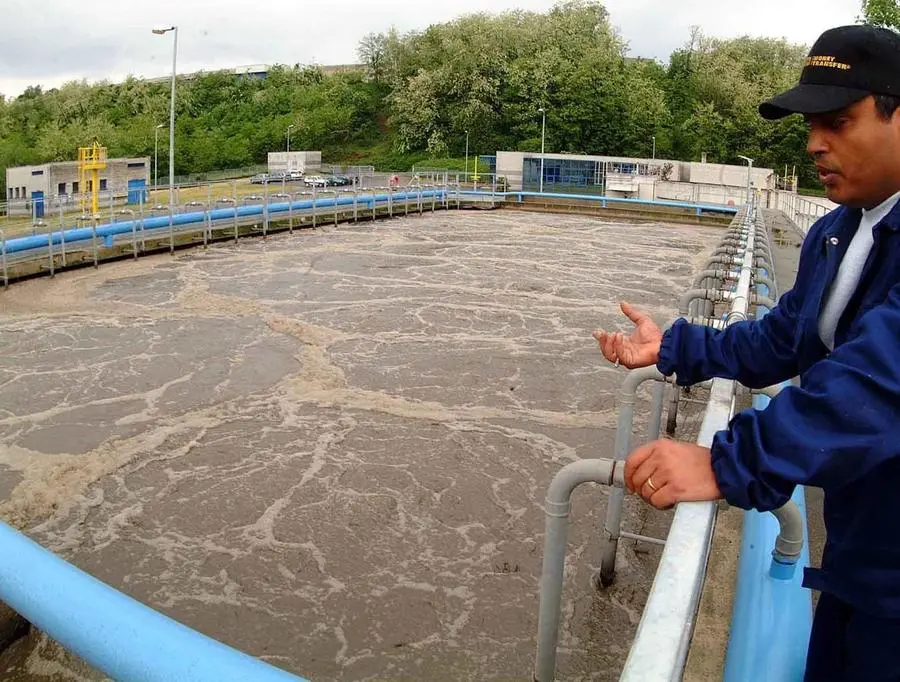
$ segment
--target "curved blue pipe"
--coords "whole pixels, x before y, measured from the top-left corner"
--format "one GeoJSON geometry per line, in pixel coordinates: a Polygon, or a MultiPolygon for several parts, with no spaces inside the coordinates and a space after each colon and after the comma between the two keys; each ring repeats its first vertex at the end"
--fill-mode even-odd
{"type": "Polygon", "coordinates": [[[54,555],[0,521],[0,599],[27,620],[95,668],[116,680],[127,682],[281,682],[302,682],[302,679],[229,647],[185,626],[117,591],[54,555]]]}
{"type": "MultiPolygon", "coordinates": [[[[723,678],[724,682],[757,682],[761,679],[771,682],[801,682],[804,675],[807,650],[812,624],[811,592],[802,586],[803,568],[809,565],[809,552],[804,489],[798,486],[792,497],[803,517],[804,543],[798,563],[794,566],[786,566],[773,560],[772,551],[780,528],[777,520],[772,514],[747,511],[744,516],[737,580],[737,588],[723,678]]],[[[752,406],[759,410],[765,409],[770,401],[766,395],[756,395],[752,406]]],[[[769,295],[769,288],[761,284],[757,289],[761,295],[769,295]]],[[[768,311],[760,307],[760,318],[768,311]]]]}
{"type": "MultiPolygon", "coordinates": [[[[91,240],[93,236],[93,229],[88,227],[61,230],[46,234],[14,238],[6,240],[6,254],[45,248],[51,239],[54,245],[62,244],[64,235],[66,244],[91,240]]],[[[98,225],[96,231],[98,239],[106,239],[118,235],[131,233],[133,229],[140,230],[142,224],[144,232],[169,228],[169,214],[166,215],[98,225]]],[[[235,218],[235,210],[238,217],[260,216],[264,214],[266,209],[261,203],[233,208],[214,209],[209,212],[212,221],[235,218]]],[[[314,202],[310,199],[301,201],[274,203],[268,205],[268,214],[284,213],[294,210],[313,209],[314,202]]],[[[207,212],[203,211],[172,215],[172,226],[177,227],[192,224],[202,224],[206,219],[207,212]]],[[[320,198],[315,201],[315,208],[335,207],[335,201],[338,206],[353,206],[354,196],[346,196],[320,198]]],[[[387,194],[369,195],[359,195],[357,205],[371,209],[373,202],[379,204],[388,202],[389,198],[387,194]]],[[[391,197],[394,201],[418,198],[420,193],[396,193],[391,197]]],[[[428,190],[421,193],[422,198],[437,197],[443,199],[446,193],[442,190],[428,190]]]]}

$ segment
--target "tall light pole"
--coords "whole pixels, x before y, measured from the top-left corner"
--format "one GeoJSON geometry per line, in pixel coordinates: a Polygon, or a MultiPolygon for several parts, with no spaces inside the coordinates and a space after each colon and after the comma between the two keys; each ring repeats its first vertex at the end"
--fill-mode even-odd
{"type": "Polygon", "coordinates": [[[164,127],[165,124],[158,124],[155,128],[155,136],[154,159],[154,189],[158,188],[158,144],[159,130],[164,127]]]}
{"type": "Polygon", "coordinates": [[[738,158],[742,159],[748,163],[747,184],[747,204],[749,205],[751,201],[751,174],[754,161],[753,159],[739,154],[738,158]]]}
{"type": "Polygon", "coordinates": [[[539,193],[543,193],[544,189],[543,187],[544,183],[544,165],[545,143],[546,121],[546,111],[545,107],[541,107],[539,111],[542,115],[542,126],[541,149],[540,179],[539,193]]]}
{"type": "Polygon", "coordinates": [[[466,140],[465,163],[465,167],[464,182],[468,182],[468,167],[469,145],[469,130],[466,130],[466,140]]]}
{"type": "Polygon", "coordinates": [[[655,136],[656,135],[652,136],[652,160],[655,160],[656,150],[656,140],[655,136]]]}
{"type": "Polygon", "coordinates": [[[290,149],[291,131],[295,126],[294,124],[289,124],[287,128],[287,147],[286,149],[287,153],[290,153],[290,149]]]}
{"type": "Polygon", "coordinates": [[[173,32],[173,61],[171,85],[170,106],[170,136],[169,159],[169,205],[174,207],[174,179],[175,139],[174,135],[175,127],[175,105],[176,83],[177,48],[178,40],[178,27],[173,25],[169,27],[155,28],[151,31],[157,35],[164,35],[169,32],[173,32]]]}

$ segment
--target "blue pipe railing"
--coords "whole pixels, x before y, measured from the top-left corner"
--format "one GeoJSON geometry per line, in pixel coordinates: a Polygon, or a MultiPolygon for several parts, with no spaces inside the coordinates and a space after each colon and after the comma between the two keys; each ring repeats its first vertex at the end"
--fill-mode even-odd
{"type": "MultiPolygon", "coordinates": [[[[238,218],[263,215],[267,209],[269,215],[299,210],[318,209],[341,206],[354,206],[355,196],[342,196],[292,202],[273,203],[268,205],[256,204],[234,208],[214,209],[208,212],[211,221],[233,219],[236,211],[238,218]]],[[[6,253],[10,254],[47,247],[50,241],[55,245],[61,244],[64,238],[66,245],[93,239],[93,227],[82,227],[65,229],[46,234],[6,239],[6,253]]],[[[97,225],[96,232],[98,239],[105,239],[143,229],[145,232],[169,228],[171,218],[167,215],[97,225]]],[[[374,203],[381,204],[390,200],[396,201],[417,198],[421,195],[417,192],[392,194],[360,195],[356,198],[356,205],[371,209],[374,203]]],[[[180,227],[191,224],[201,224],[206,221],[207,211],[172,214],[171,221],[172,227],[180,227]]],[[[428,190],[421,193],[422,198],[438,197],[443,199],[446,194],[445,190],[428,190]]]]}
{"type": "Polygon", "coordinates": [[[0,521],[0,599],[36,627],[99,671],[122,682],[298,682],[302,679],[225,645],[185,626],[117,591],[54,555],[0,521]]]}
{"type": "MultiPolygon", "coordinates": [[[[800,510],[803,521],[803,547],[797,564],[784,564],[772,555],[771,549],[781,528],[773,514],[748,511],[744,515],[735,600],[725,664],[723,682],[756,682],[761,679],[761,665],[765,670],[763,677],[769,682],[800,682],[804,676],[806,656],[812,624],[812,608],[810,591],[802,587],[803,568],[810,563],[804,489],[798,486],[791,498],[800,510]]],[[[765,395],[756,395],[752,406],[758,410],[765,409],[771,400],[765,395]]],[[[757,289],[760,294],[769,296],[769,288],[762,284],[757,289]]],[[[769,310],[759,306],[759,316],[763,317],[769,310]]]]}

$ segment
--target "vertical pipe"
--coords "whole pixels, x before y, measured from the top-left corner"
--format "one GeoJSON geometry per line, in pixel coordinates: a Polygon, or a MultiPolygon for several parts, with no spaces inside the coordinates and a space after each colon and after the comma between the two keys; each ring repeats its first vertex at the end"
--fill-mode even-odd
{"type": "Polygon", "coordinates": [[[338,206],[339,202],[338,201],[339,195],[337,190],[334,190],[333,195],[334,193],[334,223],[336,228],[339,224],[338,213],[338,206]]]}
{"type": "Polygon", "coordinates": [[[263,237],[264,241],[267,237],[268,225],[268,182],[267,179],[264,183],[264,197],[263,220],[263,237]]]}
{"type": "Polygon", "coordinates": [[[652,442],[659,439],[661,431],[661,421],[666,387],[667,383],[658,382],[653,386],[652,393],[652,401],[650,419],[648,427],[648,442],[652,442]]]}
{"type": "Polygon", "coordinates": [[[93,260],[94,268],[97,269],[98,267],[98,254],[97,231],[97,219],[95,214],[92,220],[92,236],[93,256],[93,260]]]}
{"type": "Polygon", "coordinates": [[[313,185],[313,189],[312,220],[312,227],[316,229],[317,219],[317,200],[318,194],[317,185],[313,185]]]}
{"type": "MultiPolygon", "coordinates": [[[[637,388],[649,379],[664,383],[665,379],[655,366],[630,371],[620,391],[619,406],[619,418],[614,445],[614,460],[625,461],[631,449],[632,432],[637,388]]],[[[595,586],[607,586],[613,583],[615,575],[615,562],[620,534],[622,513],[625,493],[624,488],[616,488],[610,492],[601,546],[601,570],[593,577],[595,586]]]]}
{"type": "Polygon", "coordinates": [[[173,206],[171,203],[169,206],[168,219],[169,217],[169,232],[170,250],[170,254],[174,255],[174,234],[173,211],[173,206]]]}
{"type": "Polygon", "coordinates": [[[206,213],[207,211],[206,220],[207,234],[204,235],[204,246],[206,249],[207,243],[207,238],[211,239],[212,223],[212,218],[211,214],[213,205],[212,202],[212,190],[211,183],[208,183],[207,188],[208,189],[207,196],[206,213]]]}
{"type": "Polygon", "coordinates": [[[133,257],[136,261],[138,257],[137,236],[137,222],[132,212],[131,228],[132,232],[132,241],[133,257]]]}
{"type": "Polygon", "coordinates": [[[358,210],[359,188],[354,186],[353,209],[353,219],[354,223],[358,223],[358,210]]]}
{"type": "Polygon", "coordinates": [[[392,186],[388,186],[388,209],[389,217],[393,219],[393,201],[394,191],[392,186]]]}
{"type": "Polygon", "coordinates": [[[375,188],[371,189],[372,197],[372,208],[373,212],[372,217],[373,223],[376,219],[377,215],[376,210],[377,212],[376,205],[377,207],[376,200],[377,194],[375,188]]]}
{"type": "Polygon", "coordinates": [[[292,234],[293,230],[293,205],[296,193],[292,193],[289,199],[289,233],[292,234]]]}
{"type": "Polygon", "coordinates": [[[556,661],[565,561],[568,521],[571,505],[571,496],[575,488],[584,483],[591,482],[609,486],[615,485],[614,491],[624,487],[624,468],[620,463],[606,459],[582,460],[568,464],[556,474],[549,488],[545,502],[545,545],[541,576],[538,631],[538,642],[533,679],[537,682],[551,682],[555,679],[556,661]]]}
{"type": "Polygon", "coordinates": [[[146,251],[145,233],[144,230],[145,226],[144,221],[145,221],[144,206],[144,194],[142,191],[139,200],[140,222],[141,240],[141,250],[146,251]]]}
{"type": "Polygon", "coordinates": [[[63,212],[63,206],[61,200],[59,204],[60,212],[59,219],[61,239],[61,263],[62,267],[66,267],[65,235],[64,219],[63,212]]]}
{"type": "Polygon", "coordinates": [[[0,230],[0,260],[2,260],[2,272],[4,289],[8,289],[8,280],[9,282],[7,264],[6,241],[2,230],[0,230]]]}
{"type": "Polygon", "coordinates": [[[49,270],[51,279],[55,277],[54,266],[53,241],[53,236],[52,231],[48,231],[47,235],[48,237],[48,244],[49,266],[49,270]]]}

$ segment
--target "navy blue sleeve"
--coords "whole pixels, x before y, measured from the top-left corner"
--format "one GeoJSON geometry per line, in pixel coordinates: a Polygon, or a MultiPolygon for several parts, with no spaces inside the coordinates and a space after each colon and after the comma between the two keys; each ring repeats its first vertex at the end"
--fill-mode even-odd
{"type": "Polygon", "coordinates": [[[678,385],[688,386],[716,377],[736,380],[750,388],[761,388],[777,384],[792,378],[800,373],[794,348],[800,303],[809,287],[808,283],[815,274],[818,258],[816,250],[822,232],[837,216],[830,214],[814,225],[803,244],[794,288],[781,296],[778,305],[761,320],[736,323],[723,330],[717,331],[703,325],[693,325],[684,320],[679,320],[663,335],[657,367],[666,377],[676,373],[678,385]]]}
{"type": "Polygon", "coordinates": [[[858,332],[826,358],[813,365],[805,374],[803,386],[785,388],[764,411],[748,410],[735,417],[728,430],[716,434],[712,447],[712,464],[720,489],[729,503],[742,508],[768,511],[785,504],[797,483],[837,490],[870,473],[886,461],[900,455],[900,294],[900,284],[892,289],[885,303],[867,312],[860,320],[858,332]]]}
{"type": "Polygon", "coordinates": [[[799,372],[794,347],[795,333],[798,315],[795,291],[784,293],[775,309],[759,321],[740,322],[718,331],[704,325],[693,325],[680,318],[663,336],[657,367],[666,377],[676,373],[678,385],[688,386],[716,377],[736,380],[750,388],[760,388],[776,384],[796,376],[799,372]]]}

